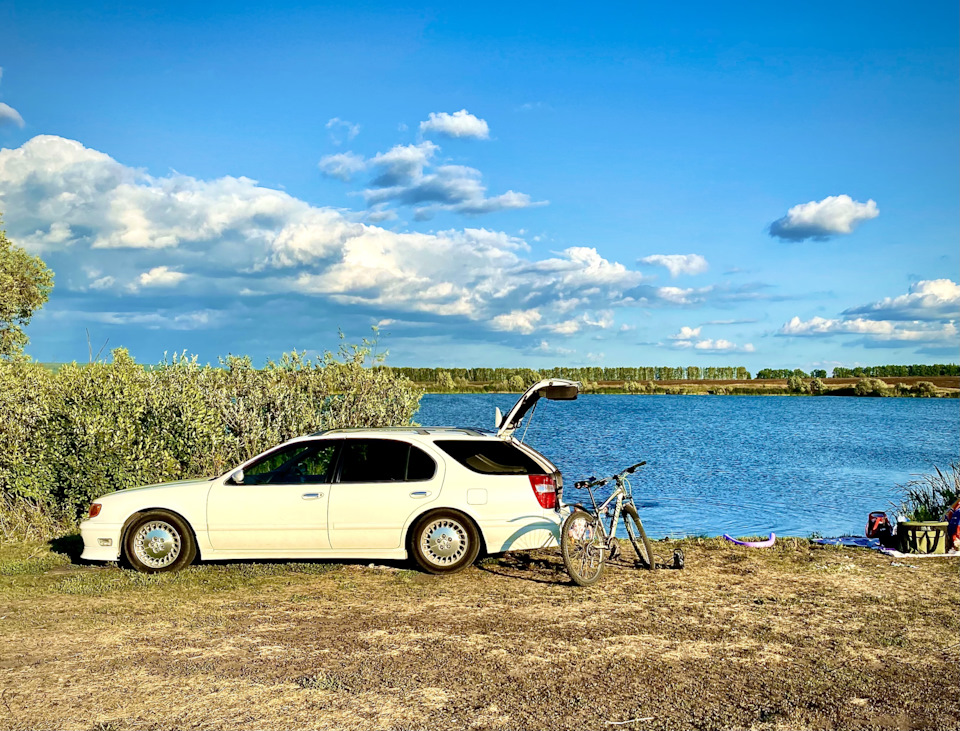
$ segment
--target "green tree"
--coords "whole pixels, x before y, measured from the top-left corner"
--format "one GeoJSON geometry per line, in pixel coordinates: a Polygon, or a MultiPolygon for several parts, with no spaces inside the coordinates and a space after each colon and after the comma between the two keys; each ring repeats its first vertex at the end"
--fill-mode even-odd
{"type": "Polygon", "coordinates": [[[32,256],[23,249],[12,244],[7,238],[0,219],[0,358],[9,358],[20,353],[29,340],[23,331],[35,311],[46,302],[53,285],[53,274],[39,256],[32,256]]]}

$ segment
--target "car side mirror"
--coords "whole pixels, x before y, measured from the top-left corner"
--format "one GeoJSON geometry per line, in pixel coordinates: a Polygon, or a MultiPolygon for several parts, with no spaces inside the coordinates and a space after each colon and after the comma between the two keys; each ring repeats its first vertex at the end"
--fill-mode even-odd
{"type": "Polygon", "coordinates": [[[244,471],[241,469],[239,469],[230,475],[229,481],[234,484],[240,485],[244,484],[244,471]]]}

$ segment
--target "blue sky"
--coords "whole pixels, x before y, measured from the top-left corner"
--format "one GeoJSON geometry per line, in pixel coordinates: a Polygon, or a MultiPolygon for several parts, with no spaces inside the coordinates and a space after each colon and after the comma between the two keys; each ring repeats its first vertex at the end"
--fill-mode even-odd
{"type": "Polygon", "coordinates": [[[0,205],[9,239],[43,256],[57,274],[52,299],[29,326],[30,354],[41,361],[86,360],[88,329],[95,347],[126,345],[139,360],[155,363],[165,351],[188,350],[207,362],[229,352],[250,354],[257,363],[293,348],[317,351],[337,346],[339,329],[356,342],[378,324],[395,366],[738,365],[759,368],[958,361],[960,300],[958,248],[958,12],[956,2],[900,3],[685,5],[488,4],[469,8],[360,4],[79,4],[0,1],[0,205]]]}

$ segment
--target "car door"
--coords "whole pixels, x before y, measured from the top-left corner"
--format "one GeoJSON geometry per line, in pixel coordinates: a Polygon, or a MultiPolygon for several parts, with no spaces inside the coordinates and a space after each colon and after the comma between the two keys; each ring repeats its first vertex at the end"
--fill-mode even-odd
{"type": "Polygon", "coordinates": [[[250,552],[281,556],[289,552],[320,551],[328,549],[327,512],[330,485],[340,440],[312,440],[286,444],[266,453],[243,467],[243,480],[240,484],[230,479],[213,486],[209,494],[207,509],[209,538],[215,551],[250,552]]]}
{"type": "Polygon", "coordinates": [[[338,477],[331,486],[328,511],[330,544],[333,549],[393,549],[402,547],[403,529],[412,514],[438,498],[443,480],[442,463],[417,446],[401,440],[369,438],[345,439],[339,461],[338,477]]]}

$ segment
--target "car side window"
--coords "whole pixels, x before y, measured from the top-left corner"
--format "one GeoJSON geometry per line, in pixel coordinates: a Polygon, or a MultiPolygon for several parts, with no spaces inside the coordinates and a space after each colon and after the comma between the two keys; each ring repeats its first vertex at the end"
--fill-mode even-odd
{"type": "Polygon", "coordinates": [[[428,455],[418,448],[405,442],[382,439],[347,439],[344,443],[339,482],[344,483],[420,481],[432,478],[436,471],[436,464],[428,455]]]}
{"type": "Polygon", "coordinates": [[[330,482],[337,443],[316,441],[292,444],[272,452],[244,468],[244,484],[318,484],[330,482]]]}
{"type": "Polygon", "coordinates": [[[545,470],[532,459],[517,448],[504,442],[488,440],[436,440],[434,444],[473,472],[492,475],[516,475],[545,474],[545,470]]]}

